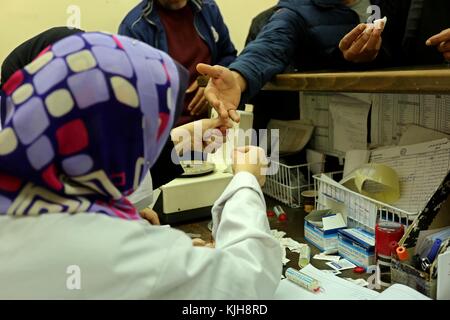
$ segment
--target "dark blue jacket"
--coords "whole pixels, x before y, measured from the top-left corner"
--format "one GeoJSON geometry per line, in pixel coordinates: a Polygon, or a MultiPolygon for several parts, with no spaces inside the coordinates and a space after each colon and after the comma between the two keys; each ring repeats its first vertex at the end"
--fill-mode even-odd
{"type": "MultiPolygon", "coordinates": [[[[212,58],[212,63],[227,66],[235,60],[237,52],[233,44],[230,39],[228,29],[223,20],[222,16],[218,7],[214,0],[189,0],[189,5],[191,5],[194,11],[194,23],[197,31],[200,36],[207,44],[210,49],[212,58]]],[[[154,7],[154,0],[145,0],[131,10],[122,22],[119,28],[119,34],[128,36],[137,39],[163,51],[168,52],[168,47],[166,34],[164,28],[154,7]]]]}
{"type": "Polygon", "coordinates": [[[340,40],[360,22],[357,13],[342,4],[342,0],[281,0],[277,5],[279,9],[272,17],[255,40],[249,44],[235,62],[231,64],[230,68],[239,72],[247,81],[247,90],[243,96],[243,101],[253,96],[275,75],[283,72],[289,64],[294,64],[299,71],[335,68],[346,64],[338,48],[340,40]]]}

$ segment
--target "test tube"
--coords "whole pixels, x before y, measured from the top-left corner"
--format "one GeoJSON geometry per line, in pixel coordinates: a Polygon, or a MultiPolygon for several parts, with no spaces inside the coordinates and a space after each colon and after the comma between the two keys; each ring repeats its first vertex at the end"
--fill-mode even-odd
{"type": "Polygon", "coordinates": [[[310,262],[311,248],[307,245],[301,247],[299,257],[299,267],[302,268],[306,267],[310,262]]]}
{"type": "Polygon", "coordinates": [[[288,268],[286,271],[285,275],[287,279],[308,290],[312,292],[319,292],[320,290],[320,285],[319,281],[303,273],[292,268],[288,268]]]}
{"type": "Polygon", "coordinates": [[[277,205],[279,206],[275,206],[273,211],[276,215],[279,221],[286,221],[287,219],[287,215],[281,206],[277,205]]]}

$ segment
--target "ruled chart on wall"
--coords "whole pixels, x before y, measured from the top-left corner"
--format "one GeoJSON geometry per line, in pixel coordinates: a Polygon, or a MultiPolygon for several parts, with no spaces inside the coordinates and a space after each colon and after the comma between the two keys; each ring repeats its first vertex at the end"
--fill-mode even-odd
{"type": "Polygon", "coordinates": [[[375,145],[394,145],[398,142],[405,126],[413,124],[438,131],[443,133],[450,134],[450,95],[430,95],[398,94],[377,94],[373,96],[371,119],[371,142],[375,145]]]}

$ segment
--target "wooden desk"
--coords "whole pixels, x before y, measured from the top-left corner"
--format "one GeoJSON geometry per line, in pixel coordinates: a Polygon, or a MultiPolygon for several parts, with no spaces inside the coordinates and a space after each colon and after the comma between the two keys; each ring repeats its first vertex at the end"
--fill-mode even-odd
{"type": "Polygon", "coordinates": [[[370,93],[392,93],[441,94],[450,92],[450,67],[442,66],[422,68],[419,67],[407,70],[403,69],[399,69],[356,72],[327,72],[307,73],[283,74],[276,76],[274,80],[265,86],[263,90],[280,91],[304,91],[327,92],[347,92],[370,93]]]}
{"type": "MultiPolygon", "coordinates": [[[[288,220],[284,222],[279,222],[276,218],[269,218],[270,225],[271,229],[275,229],[286,232],[286,237],[289,237],[301,243],[307,243],[304,238],[304,220],[306,213],[301,209],[294,209],[287,207],[289,206],[282,205],[288,216],[288,220]]],[[[187,233],[200,234],[202,239],[208,242],[212,240],[211,232],[208,228],[209,219],[202,221],[198,221],[193,223],[176,226],[174,227],[187,233]]],[[[313,255],[320,253],[318,249],[311,245],[311,264],[318,269],[330,270],[331,268],[326,265],[326,261],[323,261],[312,259],[313,255]]],[[[287,249],[287,258],[291,260],[284,268],[283,274],[288,267],[299,269],[298,263],[299,255],[298,253],[292,253],[287,249]]],[[[363,278],[367,279],[369,275],[367,274],[362,275],[356,274],[351,270],[347,270],[342,272],[339,276],[343,278],[352,278],[354,279],[363,278]]],[[[270,198],[266,197],[267,208],[272,208],[276,205],[280,205],[279,202],[270,198]]]]}

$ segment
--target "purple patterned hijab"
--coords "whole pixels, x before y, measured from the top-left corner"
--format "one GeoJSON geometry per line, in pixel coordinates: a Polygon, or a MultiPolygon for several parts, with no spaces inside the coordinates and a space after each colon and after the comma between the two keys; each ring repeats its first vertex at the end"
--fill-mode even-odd
{"type": "Polygon", "coordinates": [[[7,108],[6,125],[0,133],[0,215],[33,216],[49,213],[65,213],[94,212],[129,220],[139,219],[139,214],[125,197],[135,190],[150,167],[154,164],[167,140],[174,121],[176,106],[185,90],[184,75],[168,55],[141,42],[125,37],[99,33],[85,33],[67,37],[43,51],[35,61],[13,75],[4,86],[7,108]]]}

